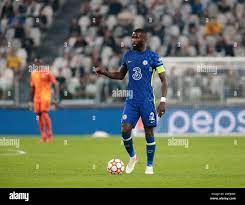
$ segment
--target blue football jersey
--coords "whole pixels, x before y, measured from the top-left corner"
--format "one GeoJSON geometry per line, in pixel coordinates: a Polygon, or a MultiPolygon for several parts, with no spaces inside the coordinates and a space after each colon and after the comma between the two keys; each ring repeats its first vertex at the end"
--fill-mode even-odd
{"type": "Polygon", "coordinates": [[[133,96],[131,96],[127,97],[126,101],[138,102],[153,101],[154,101],[154,93],[152,85],[155,72],[156,70],[158,73],[165,72],[165,68],[164,68],[162,60],[157,53],[154,52],[147,49],[146,50],[142,52],[134,50],[130,50],[124,54],[122,61],[122,66],[126,69],[127,69],[129,77],[128,86],[128,90],[130,90],[133,96]]]}

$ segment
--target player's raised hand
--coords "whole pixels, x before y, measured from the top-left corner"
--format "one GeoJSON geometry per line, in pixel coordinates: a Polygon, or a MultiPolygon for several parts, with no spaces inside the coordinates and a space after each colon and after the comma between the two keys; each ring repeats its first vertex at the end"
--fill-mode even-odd
{"type": "Polygon", "coordinates": [[[160,118],[163,114],[164,116],[165,110],[165,102],[160,102],[157,109],[158,115],[160,118]]]}

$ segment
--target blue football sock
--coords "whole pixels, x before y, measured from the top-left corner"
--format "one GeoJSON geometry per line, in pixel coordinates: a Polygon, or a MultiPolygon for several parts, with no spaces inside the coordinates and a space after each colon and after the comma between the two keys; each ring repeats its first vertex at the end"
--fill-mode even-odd
{"type": "Polygon", "coordinates": [[[146,139],[146,144],[147,160],[147,166],[153,166],[153,162],[155,150],[156,147],[155,142],[154,136],[147,136],[146,139]]]}
{"type": "Polygon", "coordinates": [[[124,133],[123,131],[122,136],[124,144],[125,147],[130,157],[134,157],[135,155],[133,144],[133,141],[131,136],[131,132],[129,133],[124,133]]]}

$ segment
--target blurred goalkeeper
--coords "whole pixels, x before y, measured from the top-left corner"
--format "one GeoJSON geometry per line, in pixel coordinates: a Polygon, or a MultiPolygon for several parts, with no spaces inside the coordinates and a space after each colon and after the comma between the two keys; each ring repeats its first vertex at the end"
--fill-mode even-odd
{"type": "Polygon", "coordinates": [[[51,85],[55,85],[55,98],[54,102],[56,109],[58,105],[57,101],[58,99],[58,85],[55,78],[51,72],[48,66],[43,65],[43,61],[39,58],[36,59],[35,60],[35,67],[32,71],[31,69],[30,84],[31,90],[30,94],[31,102],[30,101],[29,105],[31,108],[34,104],[34,112],[37,114],[39,127],[40,128],[41,138],[40,142],[50,142],[53,140],[52,125],[51,120],[48,113],[50,109],[51,103],[51,85]]]}
{"type": "Polygon", "coordinates": [[[133,48],[124,54],[119,72],[110,72],[103,68],[97,67],[96,69],[96,73],[106,76],[112,79],[123,80],[128,71],[129,77],[128,90],[132,91],[132,96],[127,97],[126,99],[122,116],[122,136],[124,143],[124,145],[130,157],[129,163],[126,168],[126,173],[130,173],[134,170],[135,164],[139,161],[133,146],[133,142],[131,134],[132,129],[134,128],[139,118],[141,117],[144,125],[146,144],[147,162],[145,172],[145,174],[153,174],[153,162],[155,150],[156,147],[153,129],[157,124],[157,112],[160,118],[165,112],[165,107],[167,91],[167,82],[165,74],[165,69],[162,60],[157,53],[151,51],[145,48],[147,39],[146,32],[142,29],[136,29],[132,34],[131,42],[133,48]],[[162,84],[161,88],[162,92],[162,96],[156,112],[155,105],[155,99],[152,86],[152,82],[156,71],[158,72],[162,84]]]}

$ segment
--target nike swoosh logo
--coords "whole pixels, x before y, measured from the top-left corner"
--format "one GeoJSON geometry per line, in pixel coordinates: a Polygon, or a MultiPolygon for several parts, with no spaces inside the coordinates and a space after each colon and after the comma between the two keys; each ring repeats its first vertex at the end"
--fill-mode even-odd
{"type": "Polygon", "coordinates": [[[133,61],[128,61],[128,63],[131,63],[133,61]]]}

